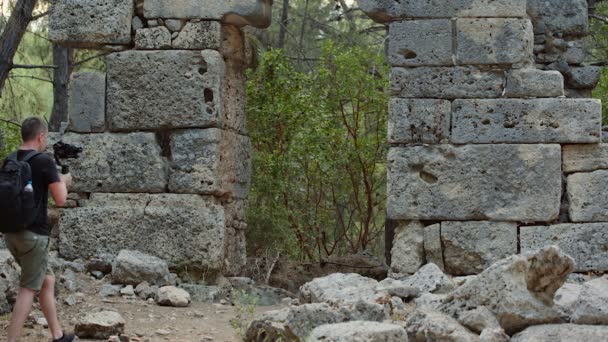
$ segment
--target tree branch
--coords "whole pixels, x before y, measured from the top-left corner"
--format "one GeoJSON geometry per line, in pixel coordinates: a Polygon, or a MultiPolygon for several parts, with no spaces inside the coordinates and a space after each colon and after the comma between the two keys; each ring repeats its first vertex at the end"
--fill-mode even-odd
{"type": "Polygon", "coordinates": [[[8,77],[11,78],[28,78],[36,80],[43,81],[51,83],[53,83],[53,81],[49,79],[34,76],[26,75],[12,75],[8,77]]]}
{"type": "Polygon", "coordinates": [[[12,69],[55,69],[58,67],[54,65],[28,65],[14,64],[13,66],[12,64],[12,69]]]}
{"type": "Polygon", "coordinates": [[[50,14],[50,11],[47,11],[42,13],[31,17],[31,21],[34,21],[39,19],[50,14]]]}
{"type": "Polygon", "coordinates": [[[21,128],[21,125],[12,121],[0,118],[0,121],[5,123],[13,125],[19,128],[21,128]]]}
{"type": "Polygon", "coordinates": [[[112,52],[103,52],[96,55],[85,59],[77,62],[72,65],[72,67],[76,67],[86,63],[90,61],[107,55],[111,53],[112,52]]]}
{"type": "Polygon", "coordinates": [[[589,17],[592,18],[596,19],[604,23],[608,24],[608,17],[602,16],[603,15],[593,14],[589,14],[589,17]]]}

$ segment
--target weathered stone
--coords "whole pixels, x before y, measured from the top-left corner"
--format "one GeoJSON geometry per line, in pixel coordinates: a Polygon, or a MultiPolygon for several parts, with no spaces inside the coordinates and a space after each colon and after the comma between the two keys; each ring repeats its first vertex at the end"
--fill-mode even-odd
{"type": "Polygon", "coordinates": [[[219,50],[222,39],[222,32],[221,23],[214,21],[200,21],[198,22],[188,22],[183,28],[176,39],[173,41],[172,45],[173,49],[196,50],[203,50],[208,49],[219,50]]]}
{"type": "Polygon", "coordinates": [[[443,254],[446,272],[453,275],[466,275],[479,273],[496,261],[517,253],[517,223],[481,221],[462,222],[458,221],[441,222],[441,243],[443,247],[443,254]]]}
{"type": "Polygon", "coordinates": [[[601,127],[601,101],[593,99],[485,99],[481,100],[456,100],[453,104],[451,142],[456,144],[477,143],[599,143],[601,127]]]}
{"type": "Polygon", "coordinates": [[[393,96],[408,98],[436,98],[445,99],[468,98],[496,98],[502,96],[504,83],[504,73],[500,71],[489,70],[489,71],[476,69],[471,67],[420,67],[416,68],[393,68],[391,72],[391,92],[393,96]]]}
{"type": "Polygon", "coordinates": [[[395,230],[395,237],[393,241],[393,246],[391,252],[391,268],[392,272],[414,274],[424,263],[424,226],[418,221],[400,221],[395,230]]]}
{"type": "Polygon", "coordinates": [[[120,290],[120,294],[123,296],[135,296],[135,294],[134,289],[132,285],[128,285],[120,290]]]}
{"type": "Polygon", "coordinates": [[[582,284],[565,283],[556,293],[554,299],[555,306],[559,311],[561,315],[569,320],[575,310],[577,301],[582,289],[582,284]]]}
{"type": "Polygon", "coordinates": [[[414,301],[418,309],[424,309],[430,311],[436,311],[446,299],[448,295],[444,294],[436,294],[425,292],[415,299],[414,301]]]}
{"type": "Polygon", "coordinates": [[[143,28],[136,31],[135,40],[135,48],[142,50],[152,50],[171,49],[171,33],[166,27],[162,26],[157,27],[149,28],[143,28]]]}
{"type": "Polygon", "coordinates": [[[596,87],[600,79],[601,75],[601,67],[597,66],[582,66],[580,67],[568,67],[565,74],[566,78],[566,84],[568,88],[579,89],[592,89],[596,87]]]}
{"type": "Polygon", "coordinates": [[[552,221],[558,217],[561,197],[561,150],[559,145],[470,145],[457,147],[448,145],[440,146],[416,146],[390,149],[388,159],[388,201],[387,205],[388,217],[392,219],[450,220],[552,221]]]}
{"type": "Polygon", "coordinates": [[[155,300],[157,296],[159,288],[159,286],[155,285],[151,286],[148,284],[149,283],[145,281],[139,284],[138,284],[136,288],[135,287],[135,292],[141,299],[146,300],[150,298],[154,299],[155,300]]]}
{"type": "Polygon", "coordinates": [[[113,263],[112,276],[112,283],[126,285],[137,285],[144,281],[157,285],[165,285],[170,283],[169,276],[169,271],[167,262],[154,256],[145,254],[134,250],[121,250],[113,263]]]}
{"type": "Polygon", "coordinates": [[[451,0],[431,1],[409,0],[402,1],[384,0],[359,0],[359,7],[373,19],[379,22],[383,22],[392,21],[399,18],[441,18],[464,17],[526,17],[526,0],[501,0],[497,1],[487,0],[451,0]]]}
{"type": "Polygon", "coordinates": [[[504,330],[500,328],[489,328],[483,330],[480,335],[480,342],[508,342],[510,341],[510,337],[506,334],[504,330]]]}
{"type": "Polygon", "coordinates": [[[480,333],[486,329],[491,329],[500,328],[500,324],[492,312],[484,306],[480,306],[472,310],[461,312],[457,318],[458,322],[459,322],[465,327],[476,333],[480,333]]]}
{"type": "Polygon", "coordinates": [[[239,230],[226,226],[224,233],[224,256],[222,272],[225,275],[236,275],[241,274],[241,272],[246,263],[246,238],[244,230],[239,230]]]}
{"type": "Polygon", "coordinates": [[[120,295],[120,290],[122,289],[122,285],[103,284],[100,288],[98,294],[102,297],[115,297],[120,295]]]}
{"type": "MultiPolygon", "coordinates": [[[[67,159],[62,162],[69,166],[73,175],[73,186],[70,191],[79,192],[163,192],[166,186],[167,172],[167,165],[161,154],[161,149],[153,133],[136,132],[138,133],[114,134],[108,133],[86,134],[67,133],[61,137],[63,142],[81,147],[83,151],[78,159],[67,159]]],[[[57,140],[59,136],[55,135],[48,140],[57,140]]]]}
{"type": "Polygon", "coordinates": [[[222,28],[222,43],[220,52],[225,62],[225,76],[222,85],[222,119],[225,126],[230,128],[240,134],[247,135],[247,118],[245,110],[246,109],[247,87],[246,71],[253,56],[246,55],[246,51],[250,45],[243,31],[232,25],[224,25],[222,28]]]}
{"type": "Polygon", "coordinates": [[[185,20],[171,19],[166,19],[165,21],[165,25],[169,31],[173,33],[175,32],[179,32],[183,28],[185,24],[185,20]]]}
{"type": "Polygon", "coordinates": [[[598,342],[605,341],[606,336],[608,336],[608,326],[597,326],[570,324],[550,324],[546,325],[532,326],[512,337],[511,342],[566,342],[577,341],[598,342]]]}
{"type": "Polygon", "coordinates": [[[608,325],[608,277],[604,276],[584,283],[581,291],[576,302],[574,311],[572,315],[572,323],[583,324],[608,325]]]}
{"type": "Polygon", "coordinates": [[[406,329],[409,339],[413,341],[421,341],[474,342],[480,341],[478,336],[459,324],[456,320],[439,312],[422,309],[417,309],[408,319],[406,323],[406,329]]]}
{"type": "Polygon", "coordinates": [[[2,280],[0,283],[0,315],[9,314],[12,310],[12,306],[17,296],[19,289],[20,274],[21,270],[19,266],[8,250],[2,249],[0,252],[0,277],[2,280]]]}
{"type": "Polygon", "coordinates": [[[171,1],[163,0],[146,0],[144,3],[144,14],[146,18],[173,18],[180,19],[197,18],[211,20],[220,20],[224,23],[239,26],[249,25],[260,28],[265,28],[269,26],[271,21],[271,14],[272,0],[228,0],[218,1],[196,0],[175,0],[171,1]]]}
{"type": "Polygon", "coordinates": [[[131,195],[121,194],[93,194],[85,207],[65,210],[61,221],[60,250],[63,255],[69,258],[88,258],[99,253],[111,253],[123,249],[137,250],[162,258],[172,264],[193,267],[203,267],[210,270],[221,268],[223,255],[224,233],[224,218],[223,209],[213,198],[190,195],[165,194],[161,195],[135,194],[131,195]]]}
{"type": "Polygon", "coordinates": [[[535,33],[546,33],[556,35],[560,33],[566,35],[585,35],[588,30],[588,6],[586,0],[572,0],[568,1],[560,0],[527,0],[528,12],[534,24],[535,33]]]}
{"type": "Polygon", "coordinates": [[[608,199],[605,195],[608,185],[608,170],[598,170],[588,173],[578,173],[567,176],[567,189],[570,219],[574,222],[600,222],[608,220],[608,199]]]}
{"type": "Polygon", "coordinates": [[[94,72],[76,72],[71,75],[69,86],[68,109],[69,124],[68,131],[85,133],[98,132],[103,132],[105,129],[105,98],[106,78],[104,73],[94,72]]]}
{"type": "Polygon", "coordinates": [[[180,307],[185,307],[189,306],[191,301],[190,295],[186,290],[182,289],[172,286],[165,286],[158,289],[156,301],[159,305],[163,306],[180,307]]]}
{"type": "Polygon", "coordinates": [[[120,0],[52,0],[51,5],[51,12],[49,20],[49,40],[60,44],[78,47],[95,47],[105,44],[118,44],[129,45],[131,41],[131,24],[134,6],[132,2],[120,0]]]}
{"type": "Polygon", "coordinates": [[[531,68],[526,68],[522,69],[514,69],[507,72],[505,92],[506,97],[525,98],[540,97],[559,97],[564,95],[564,77],[559,71],[551,70],[547,71],[531,68]]]}
{"type": "Polygon", "coordinates": [[[352,303],[361,300],[374,300],[377,296],[376,288],[378,284],[376,280],[364,277],[358,274],[352,273],[349,274],[335,273],[324,277],[316,278],[300,287],[300,298],[302,302],[307,303],[329,302],[330,303],[352,303]]]}
{"type": "Polygon", "coordinates": [[[390,37],[388,47],[388,61],[391,66],[444,66],[453,65],[452,52],[452,24],[450,20],[446,19],[439,19],[437,20],[428,20],[398,21],[389,24],[389,29],[390,37]]]}
{"type": "Polygon", "coordinates": [[[138,30],[145,27],[143,21],[138,16],[134,16],[132,19],[132,21],[131,28],[133,33],[134,33],[138,30]]]}
{"type": "Polygon", "coordinates": [[[129,51],[111,54],[107,58],[107,116],[112,130],[123,130],[198,127],[222,127],[221,115],[222,105],[221,90],[224,73],[224,62],[218,52],[210,50],[198,51],[183,51],[129,51]]]}
{"type": "Polygon", "coordinates": [[[459,64],[479,65],[512,64],[527,62],[531,61],[533,57],[534,34],[531,22],[527,19],[502,18],[474,19],[456,19],[456,59],[459,64]]]}
{"type": "Polygon", "coordinates": [[[592,98],[592,90],[590,89],[570,89],[566,88],[565,90],[565,94],[567,98],[592,98]]]}
{"type": "Polygon", "coordinates": [[[98,271],[104,273],[102,274],[107,274],[111,273],[112,269],[112,264],[115,258],[113,254],[102,254],[98,255],[95,255],[89,259],[85,266],[86,267],[86,271],[91,272],[98,271]]]}
{"type": "Polygon", "coordinates": [[[443,252],[443,248],[441,242],[441,224],[436,224],[424,228],[424,244],[423,242],[424,248],[425,260],[429,263],[433,263],[439,267],[443,271],[445,271],[444,259],[443,252]]]}
{"type": "Polygon", "coordinates": [[[522,252],[530,251],[550,245],[557,245],[567,254],[574,258],[575,262],[575,271],[580,272],[593,270],[602,271],[608,271],[608,251],[606,247],[608,244],[608,223],[588,223],[584,224],[561,224],[549,226],[520,227],[520,243],[522,252]]]}
{"type": "Polygon", "coordinates": [[[171,192],[186,193],[212,194],[219,196],[228,196],[240,199],[247,198],[251,173],[251,157],[250,153],[251,147],[248,137],[218,129],[207,129],[203,130],[191,130],[175,131],[171,133],[170,143],[171,151],[171,171],[169,179],[169,188],[171,192]]]}
{"type": "Polygon", "coordinates": [[[318,342],[322,341],[329,342],[349,342],[353,341],[368,342],[400,342],[407,341],[407,335],[404,329],[399,325],[375,322],[354,321],[352,322],[340,323],[325,325],[315,328],[306,340],[310,342],[318,342]]]}
{"type": "Polygon", "coordinates": [[[440,307],[441,311],[455,317],[459,317],[463,312],[483,306],[493,312],[503,329],[510,335],[532,325],[557,322],[560,318],[559,313],[554,309],[552,300],[556,291],[563,285],[567,276],[573,269],[573,259],[564,254],[555,245],[535,252],[522,255],[515,255],[495,263],[475,278],[469,281],[451,293],[445,303],[440,307]]]}
{"type": "Polygon", "coordinates": [[[411,99],[393,98],[390,102],[389,114],[388,133],[390,143],[440,143],[448,140],[450,132],[450,125],[451,103],[447,100],[425,99],[411,99]]]}
{"type": "Polygon", "coordinates": [[[112,311],[100,311],[102,312],[89,313],[76,324],[75,329],[75,334],[81,338],[107,339],[112,335],[118,335],[124,333],[125,321],[119,313],[112,311]]]}
{"type": "Polygon", "coordinates": [[[566,145],[562,147],[563,155],[563,171],[567,173],[578,172],[587,172],[602,169],[608,169],[608,144],[578,144],[576,145],[566,145]]]}
{"type": "Polygon", "coordinates": [[[416,288],[421,292],[430,292],[440,294],[449,292],[453,290],[455,286],[451,279],[442,272],[435,264],[429,263],[420,268],[415,274],[402,281],[405,286],[410,286],[416,288]]]}

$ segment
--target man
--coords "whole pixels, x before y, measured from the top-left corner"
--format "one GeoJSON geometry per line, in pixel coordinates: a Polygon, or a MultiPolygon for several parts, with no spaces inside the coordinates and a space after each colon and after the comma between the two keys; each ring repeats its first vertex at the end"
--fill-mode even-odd
{"type": "MultiPolygon", "coordinates": [[[[64,334],[58,320],[54,295],[55,277],[48,263],[48,252],[50,229],[47,214],[48,192],[50,191],[55,203],[59,206],[64,205],[67,199],[67,188],[71,186],[72,180],[71,175],[59,175],[54,159],[45,153],[40,153],[29,160],[32,171],[32,183],[34,190],[34,197],[38,207],[35,222],[24,230],[17,233],[5,234],[6,245],[13,256],[21,267],[20,289],[16,299],[8,331],[8,342],[16,342],[21,333],[22,328],[31,310],[36,293],[39,292],[39,303],[46,319],[54,342],[69,342],[75,339],[74,335],[64,334]]],[[[44,121],[36,117],[32,117],[24,120],[21,129],[23,144],[17,152],[17,158],[21,160],[33,151],[38,152],[44,152],[48,144],[48,128],[44,121]]]]}

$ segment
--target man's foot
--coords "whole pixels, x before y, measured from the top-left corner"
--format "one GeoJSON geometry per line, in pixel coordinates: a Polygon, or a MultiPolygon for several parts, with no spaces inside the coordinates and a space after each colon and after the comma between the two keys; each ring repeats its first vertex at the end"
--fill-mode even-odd
{"type": "Polygon", "coordinates": [[[63,333],[63,335],[62,337],[58,339],[54,339],[53,342],[71,342],[76,340],[76,336],[73,334],[69,334],[63,333]]]}

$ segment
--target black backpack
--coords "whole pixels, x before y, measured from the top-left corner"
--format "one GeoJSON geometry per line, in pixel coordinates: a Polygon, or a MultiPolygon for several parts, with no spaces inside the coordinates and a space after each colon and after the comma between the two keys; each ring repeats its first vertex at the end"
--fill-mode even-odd
{"type": "Polygon", "coordinates": [[[24,191],[28,183],[32,181],[32,171],[29,161],[40,153],[31,150],[22,160],[18,160],[16,151],[5,159],[0,170],[0,232],[5,233],[15,233],[23,230],[33,223],[37,214],[37,209],[33,191],[24,191]]]}

